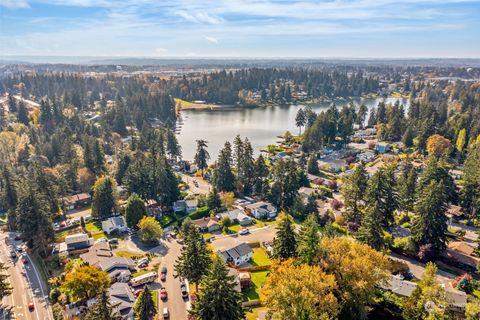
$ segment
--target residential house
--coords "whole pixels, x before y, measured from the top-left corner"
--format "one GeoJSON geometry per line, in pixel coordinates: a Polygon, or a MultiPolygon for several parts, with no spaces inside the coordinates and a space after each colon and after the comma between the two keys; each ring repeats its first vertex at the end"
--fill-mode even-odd
{"type": "Polygon", "coordinates": [[[196,199],[193,199],[189,200],[179,200],[175,202],[174,201],[173,208],[174,212],[181,212],[190,213],[196,211],[198,208],[198,200],[196,199]]]}
{"type": "Polygon", "coordinates": [[[103,271],[107,272],[112,282],[128,282],[131,276],[131,272],[135,270],[135,263],[132,259],[124,257],[118,257],[114,255],[108,243],[104,242],[94,244],[86,253],[79,256],[82,260],[92,266],[96,266],[103,271]]]}
{"type": "Polygon", "coordinates": [[[318,194],[318,190],[316,189],[305,187],[301,187],[298,191],[299,195],[302,199],[305,204],[307,202],[309,197],[313,195],[313,196],[317,196],[318,194]]]}
{"type": "Polygon", "coordinates": [[[240,209],[235,209],[221,213],[219,213],[216,217],[220,220],[225,217],[229,217],[230,219],[233,223],[237,223],[243,226],[252,224],[253,220],[252,218],[245,214],[244,210],[240,209]]]}
{"type": "Polygon", "coordinates": [[[64,242],[60,244],[59,249],[59,255],[64,258],[70,254],[76,254],[88,251],[88,248],[92,246],[94,242],[93,238],[90,238],[88,234],[84,233],[78,233],[66,236],[64,242]]]}
{"type": "Polygon", "coordinates": [[[357,160],[366,163],[368,163],[374,160],[375,159],[375,155],[374,152],[370,151],[366,151],[361,153],[360,153],[356,156],[357,160]]]}
{"type": "Polygon", "coordinates": [[[318,176],[311,174],[307,174],[307,178],[309,181],[309,182],[319,186],[322,185],[323,185],[325,179],[322,178],[318,176]]]}
{"type": "Polygon", "coordinates": [[[245,206],[245,210],[247,214],[254,216],[256,219],[260,219],[275,218],[277,214],[277,208],[270,203],[268,202],[261,201],[245,206]]]}
{"type": "Polygon", "coordinates": [[[389,143],[383,142],[378,142],[375,146],[375,151],[382,154],[389,152],[391,148],[389,143]]]}
{"type": "Polygon", "coordinates": [[[480,262],[480,258],[472,256],[474,249],[473,247],[464,242],[458,241],[453,241],[448,244],[448,248],[442,253],[442,257],[447,259],[449,261],[456,263],[463,268],[470,271],[475,271],[477,266],[480,262]]]}
{"type": "Polygon", "coordinates": [[[108,290],[108,294],[110,299],[111,304],[115,307],[119,315],[120,315],[126,320],[134,320],[134,310],[135,298],[128,284],[124,283],[113,283],[108,290]]]}
{"type": "Polygon", "coordinates": [[[228,275],[232,277],[233,277],[234,283],[234,287],[233,287],[235,291],[240,292],[241,292],[241,286],[239,276],[239,272],[237,269],[231,268],[229,266],[228,271],[228,275]]]}
{"type": "Polygon", "coordinates": [[[102,229],[105,233],[110,234],[113,232],[117,232],[119,233],[126,232],[128,229],[125,220],[123,216],[119,215],[120,216],[114,216],[102,221],[102,229]]]}
{"type": "MultiPolygon", "coordinates": [[[[380,285],[381,288],[389,291],[403,297],[409,297],[413,292],[417,286],[417,283],[416,283],[401,279],[398,275],[391,275],[390,279],[385,283],[380,285]]],[[[466,293],[452,288],[444,286],[445,290],[445,299],[447,302],[447,308],[453,311],[463,313],[467,302],[467,297],[466,293]]]]}
{"type": "Polygon", "coordinates": [[[455,219],[459,219],[463,217],[464,215],[464,214],[461,207],[456,205],[450,205],[448,208],[447,213],[446,213],[448,217],[455,219]]]}
{"type": "Polygon", "coordinates": [[[220,256],[224,259],[225,262],[230,262],[237,266],[241,265],[248,262],[251,258],[253,254],[253,251],[250,246],[246,243],[242,243],[240,244],[235,246],[229,249],[223,251],[219,251],[220,256]]]}
{"type": "Polygon", "coordinates": [[[195,219],[197,220],[192,220],[192,223],[203,232],[211,232],[220,230],[221,226],[220,225],[220,221],[215,217],[204,217],[206,218],[195,219]]]}
{"type": "Polygon", "coordinates": [[[64,210],[69,211],[76,209],[76,208],[85,207],[91,204],[91,195],[88,193],[79,193],[81,194],[77,194],[62,198],[62,205],[64,210]]]}

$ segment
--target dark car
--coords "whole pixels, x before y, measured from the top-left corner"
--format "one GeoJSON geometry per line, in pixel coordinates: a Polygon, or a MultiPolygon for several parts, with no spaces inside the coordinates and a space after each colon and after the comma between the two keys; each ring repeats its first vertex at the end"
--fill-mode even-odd
{"type": "Polygon", "coordinates": [[[166,281],[167,268],[165,266],[161,268],[161,270],[160,277],[161,281],[166,281]]]}
{"type": "Polygon", "coordinates": [[[163,301],[167,300],[168,296],[166,289],[167,288],[162,287],[160,290],[160,296],[162,301],[163,301]]]}
{"type": "Polygon", "coordinates": [[[22,261],[23,264],[28,264],[28,259],[26,257],[22,257],[21,261],[22,261]]]}
{"type": "Polygon", "coordinates": [[[182,281],[180,286],[182,295],[183,298],[187,298],[188,296],[188,292],[185,282],[182,281]]]}
{"type": "Polygon", "coordinates": [[[34,303],[33,302],[29,302],[28,305],[28,307],[29,311],[33,311],[35,308],[34,303]]]}

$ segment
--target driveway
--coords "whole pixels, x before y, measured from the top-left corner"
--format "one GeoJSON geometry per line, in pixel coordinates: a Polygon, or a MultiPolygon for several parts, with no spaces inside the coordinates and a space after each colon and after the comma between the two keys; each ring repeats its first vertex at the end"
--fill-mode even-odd
{"type": "Polygon", "coordinates": [[[207,194],[210,192],[211,186],[209,182],[200,177],[195,177],[182,173],[178,174],[180,175],[182,179],[189,187],[187,191],[188,194],[198,195],[201,194],[207,194]],[[197,183],[197,185],[195,185],[195,180],[197,183]]]}

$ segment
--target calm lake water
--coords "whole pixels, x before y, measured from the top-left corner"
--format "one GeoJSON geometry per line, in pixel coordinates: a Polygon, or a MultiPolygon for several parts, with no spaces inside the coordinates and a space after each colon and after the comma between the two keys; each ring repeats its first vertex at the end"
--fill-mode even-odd
{"type": "MultiPolygon", "coordinates": [[[[277,136],[288,130],[294,134],[298,134],[298,129],[295,125],[295,116],[301,105],[289,106],[277,106],[250,108],[238,107],[226,107],[213,110],[186,110],[181,112],[182,121],[177,138],[182,147],[183,158],[187,160],[193,160],[195,152],[197,139],[205,139],[208,143],[208,149],[212,162],[216,160],[219,151],[227,140],[231,142],[238,133],[243,138],[248,137],[257,156],[262,148],[277,141],[277,136]]],[[[390,98],[365,98],[353,100],[355,106],[363,103],[370,109],[377,106],[380,101],[393,104],[397,99],[407,107],[408,106],[408,99],[390,98]]],[[[327,110],[331,103],[322,103],[310,106],[316,112],[327,110]]],[[[350,101],[335,101],[339,109],[350,101]]]]}

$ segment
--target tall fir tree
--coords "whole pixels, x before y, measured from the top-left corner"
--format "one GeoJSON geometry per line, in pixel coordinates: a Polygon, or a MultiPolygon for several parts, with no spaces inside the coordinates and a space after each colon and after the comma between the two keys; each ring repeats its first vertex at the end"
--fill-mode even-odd
{"type": "Polygon", "coordinates": [[[284,260],[297,256],[297,236],[294,231],[293,220],[289,215],[285,213],[281,213],[279,217],[279,221],[277,227],[277,233],[275,238],[273,242],[273,254],[274,258],[284,260]]]}
{"type": "Polygon", "coordinates": [[[319,170],[318,163],[315,155],[313,154],[311,154],[308,159],[307,164],[307,171],[309,174],[318,175],[320,171],[319,170]]]}
{"type": "Polygon", "coordinates": [[[148,285],[146,285],[143,290],[138,297],[135,303],[134,308],[134,316],[135,320],[149,320],[153,319],[157,312],[156,306],[152,298],[151,292],[148,285]]]}
{"type": "Polygon", "coordinates": [[[198,285],[203,276],[207,274],[211,264],[211,258],[210,253],[202,236],[196,227],[190,232],[185,240],[185,243],[181,250],[181,252],[175,263],[175,277],[181,277],[187,279],[198,287],[198,285]]]}
{"type": "Polygon", "coordinates": [[[406,160],[402,165],[400,176],[398,180],[399,205],[399,209],[406,211],[412,211],[413,209],[416,197],[416,188],[418,173],[417,175],[417,170],[413,165],[410,160],[406,160]]]}
{"type": "Polygon", "coordinates": [[[462,202],[461,200],[462,207],[471,219],[473,218],[477,218],[480,212],[480,164],[480,143],[475,143],[469,150],[465,161],[463,178],[464,182],[462,193],[462,202]]]}
{"type": "Polygon", "coordinates": [[[412,225],[412,237],[415,244],[419,247],[423,245],[431,245],[431,258],[435,258],[445,250],[447,242],[446,233],[448,229],[446,213],[447,207],[447,199],[444,186],[442,182],[431,181],[429,185],[420,193],[415,207],[416,216],[412,225]]]}
{"type": "Polygon", "coordinates": [[[341,188],[341,192],[344,198],[345,210],[346,208],[345,217],[347,222],[353,222],[359,224],[361,220],[361,208],[363,204],[365,191],[367,187],[368,178],[367,174],[365,170],[365,164],[361,161],[355,168],[353,172],[350,176],[345,176],[344,182],[341,188]]]}
{"type": "Polygon", "coordinates": [[[229,192],[234,190],[235,184],[235,177],[232,171],[231,165],[232,161],[231,155],[232,157],[231,146],[229,141],[225,142],[224,148],[220,151],[218,160],[214,172],[213,181],[217,189],[222,192],[229,192]]]}
{"type": "Polygon", "coordinates": [[[197,144],[196,154],[195,154],[194,158],[194,162],[201,171],[203,176],[205,170],[208,168],[208,161],[210,158],[210,156],[207,150],[208,146],[208,142],[204,140],[196,140],[197,144]]]}
{"type": "Polygon", "coordinates": [[[104,218],[108,217],[112,214],[115,207],[115,201],[113,191],[113,180],[109,177],[100,177],[95,183],[92,189],[93,196],[92,205],[92,216],[100,218],[104,218]]]}
{"type": "Polygon", "coordinates": [[[139,222],[143,217],[147,215],[147,212],[144,200],[140,198],[139,194],[133,193],[127,200],[125,208],[125,218],[127,225],[131,228],[136,227],[139,222]]]}
{"type": "Polygon", "coordinates": [[[118,312],[115,305],[111,304],[109,297],[106,291],[103,291],[96,299],[96,303],[90,306],[83,319],[84,320],[122,320],[123,318],[118,312]]]}
{"type": "Polygon", "coordinates": [[[213,259],[212,265],[208,272],[202,280],[200,286],[200,290],[198,291],[197,300],[193,303],[191,313],[195,319],[202,320],[239,320],[244,319],[244,311],[242,305],[242,295],[235,290],[235,280],[233,276],[229,275],[228,270],[225,264],[218,256],[213,259]]]}
{"type": "Polygon", "coordinates": [[[297,252],[299,261],[300,261],[309,265],[315,265],[319,252],[320,248],[320,240],[319,227],[316,214],[310,214],[307,218],[304,223],[301,227],[298,237],[298,243],[297,252]]]}

